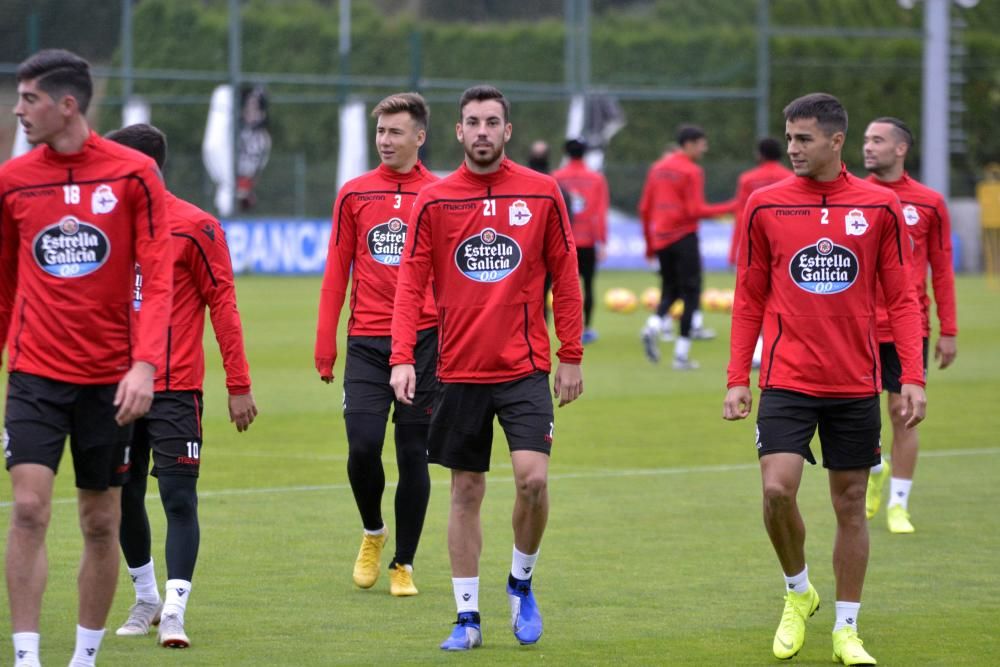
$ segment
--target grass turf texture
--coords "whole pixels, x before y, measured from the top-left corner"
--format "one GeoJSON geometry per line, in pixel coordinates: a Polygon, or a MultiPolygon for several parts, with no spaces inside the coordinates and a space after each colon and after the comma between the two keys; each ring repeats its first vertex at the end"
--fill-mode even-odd
{"type": "MultiPolygon", "coordinates": [[[[705,315],[721,337],[692,347],[703,368],[683,374],[669,369],[671,344],[664,344],[664,363],[651,366],[642,355],[638,334],[647,313],[611,314],[598,299],[595,324],[602,338],[585,352],[585,396],[557,413],[550,487],[552,509],[535,585],[547,630],[534,647],[519,647],[510,632],[504,584],[510,561],[512,484],[504,439],[498,430],[484,511],[480,596],[485,647],[466,656],[448,656],[436,648],[455,620],[445,539],[448,499],[448,472],[432,466],[432,497],[414,574],[421,595],[401,600],[389,596],[387,571],[368,592],[353,588],[350,574],[362,531],[346,476],[346,446],[340,407],[343,358],[337,361],[335,385],[322,385],[311,364],[319,279],[244,277],[237,284],[260,417],[242,436],[228,423],[223,378],[211,331],[205,337],[209,347],[201,499],[202,545],[186,625],[194,647],[183,652],[160,649],[152,636],[132,640],[113,636],[133,599],[124,565],[99,662],[104,665],[175,665],[487,664],[771,665],[770,644],[782,607],[782,575],[762,526],[753,422],[728,423],[720,419],[728,354],[728,315],[705,315]]],[[[1000,296],[979,277],[959,277],[960,353],[954,368],[930,371],[928,420],[921,426],[922,452],[910,507],[917,532],[907,537],[887,533],[884,510],[871,523],[871,556],[860,621],[861,636],[882,665],[989,665],[1000,655],[997,558],[1000,530],[1000,418],[995,404],[1000,391],[1000,296]]],[[[70,462],[63,460],[48,539],[50,573],[42,614],[42,657],[46,664],[65,664],[72,652],[76,603],[75,577],[80,548],[70,462]]],[[[834,595],[830,561],[834,524],[824,470],[808,466],[800,493],[811,576],[824,604],[807,626],[806,642],[794,665],[830,664],[834,595]]],[[[158,577],[162,591],[164,519],[151,482],[150,509],[158,577]]],[[[649,273],[602,273],[597,288],[625,286],[638,292],[657,281],[649,273]]],[[[0,661],[10,658],[9,615],[0,612],[0,661]]],[[[0,483],[0,524],[9,523],[9,482],[0,483]]],[[[390,485],[396,478],[390,428],[384,459],[390,485]]],[[[731,274],[707,275],[706,287],[732,287],[731,274]]],[[[382,505],[393,530],[391,487],[382,505]]],[[[394,542],[391,536],[382,565],[387,567],[394,542]]]]}

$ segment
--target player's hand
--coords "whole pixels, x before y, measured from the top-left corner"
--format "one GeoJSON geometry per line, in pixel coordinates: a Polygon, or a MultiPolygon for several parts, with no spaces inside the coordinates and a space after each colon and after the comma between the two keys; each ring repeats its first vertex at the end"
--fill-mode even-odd
{"type": "Polygon", "coordinates": [[[393,389],[397,400],[406,405],[412,405],[415,394],[416,383],[415,368],[413,364],[399,364],[391,367],[390,385],[393,389]]]}
{"type": "Polygon", "coordinates": [[[334,380],[335,376],[331,373],[330,375],[321,375],[320,378],[323,382],[327,384],[331,384],[334,380]]]}
{"type": "Polygon", "coordinates": [[[320,376],[320,378],[324,383],[328,384],[332,383],[335,377],[333,371],[334,359],[325,359],[315,358],[315,366],[320,376]]]}
{"type": "Polygon", "coordinates": [[[752,394],[748,386],[734,386],[728,390],[727,394],[724,401],[723,419],[733,421],[743,419],[749,416],[752,406],[752,394]]]}
{"type": "Polygon", "coordinates": [[[901,408],[900,415],[908,418],[905,424],[906,429],[912,428],[925,419],[927,400],[924,388],[913,384],[903,384],[901,387],[901,396],[903,400],[903,407],[901,408]]]}
{"type": "Polygon", "coordinates": [[[957,344],[955,336],[947,336],[941,335],[936,343],[934,355],[935,360],[940,362],[939,368],[944,369],[951,365],[957,356],[957,344]]]}
{"type": "Polygon", "coordinates": [[[246,431],[256,418],[258,411],[251,391],[246,394],[240,395],[230,394],[228,402],[229,406],[230,421],[234,423],[238,432],[242,432],[246,431]]]}
{"type": "Polygon", "coordinates": [[[602,243],[598,243],[595,247],[596,247],[596,259],[598,264],[603,264],[607,257],[607,249],[606,245],[602,243]]]}
{"type": "Polygon", "coordinates": [[[152,364],[142,361],[136,361],[118,384],[113,404],[118,408],[115,417],[116,423],[120,426],[126,425],[145,415],[149,410],[153,401],[155,368],[152,364]]]}
{"type": "Polygon", "coordinates": [[[583,385],[582,370],[579,364],[560,363],[557,368],[554,381],[553,393],[554,397],[559,398],[559,403],[558,407],[562,407],[567,404],[577,399],[583,392],[583,385]]]}

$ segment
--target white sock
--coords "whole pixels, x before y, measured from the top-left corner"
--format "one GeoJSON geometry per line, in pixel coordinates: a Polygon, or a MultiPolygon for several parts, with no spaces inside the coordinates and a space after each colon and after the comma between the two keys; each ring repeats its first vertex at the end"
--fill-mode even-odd
{"type": "Polygon", "coordinates": [[[190,594],[192,584],[189,581],[174,579],[166,581],[164,605],[162,615],[176,614],[183,624],[186,607],[190,594]]]}
{"type": "Polygon", "coordinates": [[[892,477],[890,481],[890,498],[888,502],[888,506],[901,505],[905,510],[908,506],[908,499],[912,485],[912,480],[892,477]]]}
{"type": "Polygon", "coordinates": [[[77,625],[76,638],[76,645],[73,656],[69,664],[73,667],[90,667],[96,665],[96,657],[102,640],[105,633],[105,629],[95,630],[87,629],[77,625]]]}
{"type": "Polygon", "coordinates": [[[479,576],[475,577],[463,578],[452,578],[453,588],[458,613],[479,611],[478,602],[479,576]]]}
{"type": "Polygon", "coordinates": [[[659,332],[663,324],[661,318],[655,314],[651,314],[647,319],[646,328],[651,331],[659,332]]]}
{"type": "Polygon", "coordinates": [[[511,576],[519,580],[526,580],[531,579],[539,553],[537,550],[534,554],[525,554],[519,551],[515,546],[513,549],[513,553],[511,569],[511,576]]]}
{"type": "Polygon", "coordinates": [[[860,602],[853,602],[835,601],[836,615],[836,620],[834,628],[834,632],[844,627],[851,627],[857,631],[857,620],[860,608],[860,602]]]}
{"type": "Polygon", "coordinates": [[[792,576],[784,575],[787,590],[800,594],[806,593],[809,589],[808,568],[807,565],[801,573],[792,576]]]}
{"type": "Polygon", "coordinates": [[[674,357],[677,359],[688,359],[691,343],[691,339],[688,337],[679,336],[675,342],[674,357]]]}
{"type": "Polygon", "coordinates": [[[879,463],[874,466],[872,466],[870,470],[870,474],[875,475],[881,474],[884,468],[885,458],[881,457],[879,463]]]}
{"type": "Polygon", "coordinates": [[[753,355],[753,360],[752,360],[755,365],[760,366],[762,361],[763,349],[763,340],[762,336],[759,336],[756,343],[753,355]]]}
{"type": "Polygon", "coordinates": [[[19,660],[30,661],[32,657],[37,664],[39,660],[39,652],[40,634],[36,632],[21,632],[12,634],[15,657],[15,663],[19,660]]]}
{"type": "Polygon", "coordinates": [[[364,529],[364,533],[367,535],[374,536],[383,535],[387,534],[387,529],[384,524],[383,527],[375,531],[371,531],[367,529],[364,529]]]}
{"type": "Polygon", "coordinates": [[[128,568],[128,572],[132,580],[136,595],[136,600],[145,602],[158,603],[160,599],[155,576],[153,559],[151,559],[148,563],[137,568],[128,568]]]}
{"type": "Polygon", "coordinates": [[[702,328],[703,322],[703,316],[702,311],[699,309],[695,310],[692,316],[692,328],[697,330],[702,328]]]}

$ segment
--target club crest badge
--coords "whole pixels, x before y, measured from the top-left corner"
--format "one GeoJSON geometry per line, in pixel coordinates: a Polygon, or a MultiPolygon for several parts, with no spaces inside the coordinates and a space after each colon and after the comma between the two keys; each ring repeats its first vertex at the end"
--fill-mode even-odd
{"type": "Polygon", "coordinates": [[[105,183],[96,188],[91,198],[92,212],[95,214],[103,214],[110,213],[115,207],[118,202],[111,187],[105,183]]]}
{"type": "Polygon", "coordinates": [[[869,224],[861,210],[857,209],[852,209],[845,215],[845,227],[847,235],[861,236],[867,231],[869,224]]]}
{"type": "Polygon", "coordinates": [[[903,207],[904,219],[908,226],[914,226],[918,224],[920,220],[920,216],[917,207],[911,204],[909,204],[903,207]]]}
{"type": "Polygon", "coordinates": [[[521,200],[516,200],[509,206],[509,224],[512,226],[526,226],[530,221],[532,215],[525,201],[521,200]]]}

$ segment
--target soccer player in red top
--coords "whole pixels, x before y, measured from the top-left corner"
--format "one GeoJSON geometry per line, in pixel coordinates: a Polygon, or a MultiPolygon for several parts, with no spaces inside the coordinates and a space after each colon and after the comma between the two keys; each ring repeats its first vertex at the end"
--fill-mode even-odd
{"type": "Polygon", "coordinates": [[[597,332],[592,327],[592,315],[594,300],[594,279],[598,262],[602,259],[607,236],[607,221],[609,205],[609,192],[607,182],[603,174],[589,168],[583,160],[588,145],[581,139],[569,139],[565,145],[565,152],[569,160],[566,165],[552,174],[564,191],[569,193],[567,204],[570,209],[573,233],[577,251],[579,272],[583,283],[584,297],[583,303],[584,323],[583,343],[587,344],[597,340],[597,332]]]}
{"type": "MultiPolygon", "coordinates": [[[[921,306],[924,372],[927,368],[928,341],[930,334],[930,299],[927,289],[927,267],[931,269],[935,300],[940,329],[934,355],[942,369],[948,367],[956,357],[957,320],[952,255],[950,216],[944,199],[939,193],[911,178],[903,166],[914,136],[900,119],[883,116],[871,122],[865,131],[863,153],[865,167],[870,173],[868,180],[893,190],[901,200],[906,227],[913,247],[912,279],[921,306]]],[[[878,321],[883,389],[888,393],[888,407],[892,425],[892,466],[885,457],[871,471],[866,498],[866,509],[869,520],[878,512],[884,481],[891,477],[887,516],[888,529],[893,533],[913,533],[914,529],[909,517],[908,500],[918,453],[918,437],[916,428],[906,428],[901,411],[903,399],[900,393],[900,363],[884,303],[879,299],[878,321]]]]}
{"type": "MultiPolygon", "coordinates": [[[[781,153],[780,142],[769,137],[760,140],[757,145],[758,165],[742,173],[739,177],[735,197],[735,218],[729,256],[729,264],[735,265],[741,238],[741,231],[744,225],[743,216],[745,207],[751,193],[760,188],[782,180],[792,175],[792,172],[780,163],[781,153]]],[[[754,351],[752,368],[760,368],[763,340],[760,336],[754,351]]]]}
{"type": "Polygon", "coordinates": [[[757,189],[780,181],[793,175],[791,170],[781,164],[781,144],[775,139],[768,137],[759,140],[756,149],[758,165],[741,173],[738,179],[736,191],[734,198],[735,204],[734,213],[735,217],[732,240],[730,245],[729,264],[735,265],[741,238],[741,233],[744,223],[743,217],[746,204],[751,194],[757,189]]]}
{"type": "MultiPolygon", "coordinates": [[[[149,412],[136,423],[131,448],[131,479],[123,486],[120,542],[137,597],[124,624],[116,631],[119,636],[146,636],[152,624],[159,623],[158,643],[164,647],[185,648],[191,644],[183,626],[200,540],[196,487],[204,445],[202,431],[204,364],[203,336],[206,306],[210,313],[226,374],[230,418],[240,433],[246,430],[257,415],[245,352],[230,256],[222,227],[214,217],[168,192],[166,211],[172,239],[174,269],[173,304],[170,320],[167,362],[156,377],[153,403],[149,412]],[[151,553],[151,534],[145,503],[150,457],[167,521],[165,599],[161,603],[151,553]]],[[[167,156],[167,138],[155,126],[136,124],[106,134],[106,138],[136,150],[154,159],[161,171],[167,156]]],[[[137,280],[135,305],[143,317],[142,286],[137,280]]]]}
{"type": "Polygon", "coordinates": [[[321,379],[328,384],[334,380],[333,368],[337,355],[337,329],[349,276],[352,282],[344,382],[344,415],[348,444],[348,474],[364,530],[352,578],[359,588],[371,588],[379,577],[381,553],[389,535],[380,510],[386,480],[381,458],[389,410],[392,405],[399,479],[395,494],[396,550],[390,566],[390,593],[396,597],[417,595],[411,572],[429,500],[430,486],[427,458],[427,432],[436,386],[437,321],[430,284],[424,284],[419,300],[417,359],[419,383],[414,404],[398,402],[390,385],[390,328],[400,259],[409,230],[409,214],[420,188],[438,179],[420,163],[418,151],[425,141],[429,110],[423,98],[415,93],[398,93],[381,100],[371,112],[376,121],[375,143],[382,163],[377,168],[345,184],[337,197],[320,301],[314,361],[321,379]]]}
{"type": "Polygon", "coordinates": [[[655,313],[650,316],[642,333],[645,354],[654,363],[659,361],[659,340],[662,331],[671,327],[667,311],[677,298],[683,299],[684,306],[679,335],[675,343],[673,366],[676,370],[694,370],[699,366],[689,355],[692,338],[712,338],[715,332],[702,328],[699,302],[702,286],[701,258],[697,233],[700,218],[719,216],[732,211],[733,201],[708,205],[704,199],[704,173],[698,163],[708,149],[708,141],[703,128],[684,124],[677,132],[677,148],[652,165],[647,176],[639,204],[639,213],[646,241],[646,256],[651,259],[655,254],[659,261],[661,277],[661,300],[655,313]]]}
{"type": "Polygon", "coordinates": [[[514,635],[521,644],[535,644],[542,632],[542,620],[530,585],[548,515],[547,475],[554,425],[547,378],[551,368],[549,337],[543,311],[545,274],[551,273],[553,281],[553,315],[560,346],[553,390],[562,407],[582,394],[582,315],[576,252],[564,202],[554,179],[507,160],[504,149],[511,136],[508,100],[493,86],[475,86],[462,93],[456,134],[465,151],[465,159],[455,173],[423,189],[414,204],[395,299],[392,326],[392,385],[399,401],[410,403],[420,378],[414,367],[421,307],[428,279],[433,278],[440,342],[437,372],[442,385],[435,403],[428,439],[429,459],[453,470],[448,540],[458,621],[441,649],[466,650],[482,644],[477,590],[482,537],[480,514],[490,462],[494,416],[498,417],[508,442],[516,489],[513,513],[514,543],[512,566],[507,581],[514,635]]]}
{"type": "Polygon", "coordinates": [[[875,306],[880,282],[884,289],[902,367],[901,392],[907,427],[913,427],[925,416],[926,402],[920,356],[919,308],[910,283],[911,254],[899,201],[892,192],[852,176],[842,164],[841,155],[847,128],[847,112],[836,98],[819,92],[796,99],[784,108],[787,150],[796,177],[755,191],[748,200],[738,264],[724,419],[739,420],[750,415],[752,400],[748,378],[755,339],[763,328],[765,354],[760,373],[761,398],[757,416],[756,441],[762,476],[764,523],[786,579],[785,608],[772,644],[775,657],[788,660],[801,649],[805,636],[805,622],[819,607],[819,596],[809,581],[805,555],[805,528],[796,500],[805,461],[816,463],[810,445],[817,426],[837,524],[833,558],[836,592],[836,620],[833,633],[833,659],[848,665],[875,664],[857,635],[857,620],[869,549],[864,497],[869,469],[878,461],[880,449],[880,385],[875,306]]]}
{"type": "Polygon", "coordinates": [[[23,62],[17,70],[18,102],[14,110],[34,150],[0,166],[0,345],[7,344],[9,376],[3,440],[5,458],[14,493],[6,555],[6,575],[17,666],[39,665],[39,619],[47,572],[45,539],[50,517],[54,478],[69,435],[76,480],[83,551],[78,577],[79,601],[76,647],[71,666],[94,665],[115,590],[119,564],[117,543],[122,486],[129,472],[128,448],[132,422],[148,412],[153,396],[155,372],[163,368],[171,299],[170,237],[165,217],[163,186],[153,160],[101,138],[90,130],[85,115],[93,91],[88,62],[63,50],[42,50],[23,62]],[[136,262],[142,264],[147,317],[135,322],[131,301],[136,262]]]}

